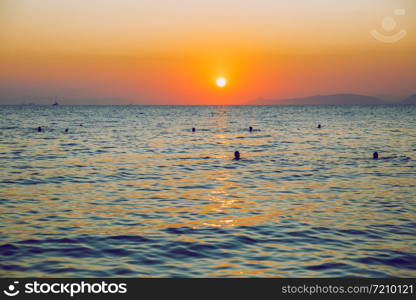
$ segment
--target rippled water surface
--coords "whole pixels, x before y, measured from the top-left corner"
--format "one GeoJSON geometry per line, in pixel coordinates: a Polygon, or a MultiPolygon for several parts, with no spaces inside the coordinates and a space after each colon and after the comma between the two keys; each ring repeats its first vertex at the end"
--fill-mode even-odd
{"type": "Polygon", "coordinates": [[[0,276],[103,277],[123,276],[188,277],[224,276],[263,277],[416,276],[416,107],[403,106],[355,107],[208,106],[202,107],[176,106],[57,106],[2,106],[0,110],[0,254],[0,276]],[[239,162],[232,159],[237,149],[243,158],[239,162]],[[379,151],[380,160],[372,160],[373,151],[379,151]],[[45,131],[38,133],[37,126],[42,126],[45,131]],[[248,126],[254,126],[254,132],[247,131],[248,126]]]}

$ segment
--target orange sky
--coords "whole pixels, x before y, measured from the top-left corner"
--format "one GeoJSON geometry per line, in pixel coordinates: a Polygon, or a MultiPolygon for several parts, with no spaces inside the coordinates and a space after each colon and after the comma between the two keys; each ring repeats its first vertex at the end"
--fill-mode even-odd
{"type": "Polygon", "coordinates": [[[50,103],[56,95],[66,104],[246,104],[259,97],[273,99],[346,92],[378,96],[388,99],[398,99],[416,92],[416,17],[416,2],[411,0],[352,0],[348,1],[312,0],[277,1],[267,0],[229,1],[153,0],[111,0],[69,1],[1,0],[0,6],[0,104],[29,102],[50,103]],[[405,28],[407,35],[396,43],[382,43],[369,34],[373,28],[389,37],[405,28]],[[396,27],[389,31],[382,28],[381,21],[388,16],[394,17],[396,27]],[[215,86],[215,79],[221,76],[227,78],[228,85],[221,89],[215,86]],[[394,15],[396,8],[405,9],[405,15],[394,15]]]}

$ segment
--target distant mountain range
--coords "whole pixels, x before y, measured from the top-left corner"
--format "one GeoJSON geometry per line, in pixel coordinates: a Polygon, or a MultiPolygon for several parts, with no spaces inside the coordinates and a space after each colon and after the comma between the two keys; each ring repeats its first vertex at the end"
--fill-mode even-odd
{"type": "MultiPolygon", "coordinates": [[[[394,104],[385,101],[376,97],[369,96],[357,94],[333,94],[331,95],[320,95],[302,98],[295,98],[275,100],[271,99],[264,99],[262,98],[255,100],[256,104],[279,105],[373,105],[394,104]]],[[[416,105],[416,94],[410,96],[404,100],[395,104],[416,105]]]]}
{"type": "Polygon", "coordinates": [[[410,105],[416,105],[416,94],[415,94],[413,95],[412,95],[407,98],[403,101],[402,100],[401,104],[410,105]]]}

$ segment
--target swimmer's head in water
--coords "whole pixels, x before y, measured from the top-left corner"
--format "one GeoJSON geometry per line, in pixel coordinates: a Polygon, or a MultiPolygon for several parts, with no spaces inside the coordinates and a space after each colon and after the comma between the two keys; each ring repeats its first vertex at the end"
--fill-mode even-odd
{"type": "Polygon", "coordinates": [[[378,159],[379,155],[378,156],[378,152],[374,152],[373,155],[373,159],[378,159]]]}
{"type": "Polygon", "coordinates": [[[321,124],[318,124],[317,128],[321,128],[321,124]]]}
{"type": "Polygon", "coordinates": [[[197,131],[196,130],[193,126],[192,131],[193,132],[197,131]]]}
{"type": "Polygon", "coordinates": [[[235,151],[234,154],[234,158],[235,160],[239,160],[240,159],[240,155],[239,151],[235,151]]]}
{"type": "Polygon", "coordinates": [[[68,132],[69,129],[67,128],[66,127],[65,132],[68,132]]]}
{"type": "Polygon", "coordinates": [[[39,131],[37,132],[41,132],[42,130],[43,129],[39,126],[37,130],[39,131]]]}
{"type": "Polygon", "coordinates": [[[251,132],[253,131],[253,127],[251,125],[249,128],[250,133],[251,132]]]}

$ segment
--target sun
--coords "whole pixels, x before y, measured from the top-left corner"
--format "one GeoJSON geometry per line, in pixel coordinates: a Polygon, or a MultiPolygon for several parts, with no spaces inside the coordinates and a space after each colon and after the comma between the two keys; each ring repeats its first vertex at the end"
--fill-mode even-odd
{"type": "Polygon", "coordinates": [[[225,87],[227,84],[227,80],[223,77],[219,77],[218,79],[217,77],[216,84],[217,86],[221,88],[225,87]]]}

